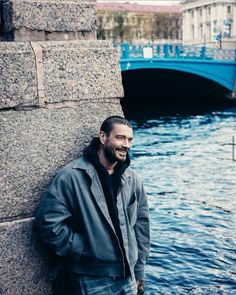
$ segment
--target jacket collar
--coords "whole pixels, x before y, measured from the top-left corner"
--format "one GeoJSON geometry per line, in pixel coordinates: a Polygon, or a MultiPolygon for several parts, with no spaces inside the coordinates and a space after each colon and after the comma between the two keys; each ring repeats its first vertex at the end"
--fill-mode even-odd
{"type": "MultiPolygon", "coordinates": [[[[92,178],[93,176],[96,172],[96,170],[92,163],[89,161],[83,156],[78,159],[74,161],[74,163],[72,167],[72,169],[78,169],[85,170],[90,177],[92,178]]],[[[131,170],[132,172],[131,168],[128,167],[124,172],[122,175],[121,179],[125,179],[131,177],[132,173],[131,170]]]]}

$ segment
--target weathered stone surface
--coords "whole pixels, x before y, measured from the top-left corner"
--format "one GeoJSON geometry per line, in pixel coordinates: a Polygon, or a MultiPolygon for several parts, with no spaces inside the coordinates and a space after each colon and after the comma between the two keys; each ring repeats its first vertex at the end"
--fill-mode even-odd
{"type": "Polygon", "coordinates": [[[56,45],[52,49],[52,45],[45,42],[41,44],[43,52],[45,96],[45,103],[52,103],[70,100],[77,101],[82,99],[95,98],[123,97],[123,91],[120,70],[118,53],[115,48],[108,47],[94,48],[92,45],[87,48],[80,46],[74,42],[64,44],[56,45]]]}
{"type": "MultiPolygon", "coordinates": [[[[28,29],[22,28],[14,32],[14,40],[17,41],[22,41],[20,40],[29,41],[51,41],[72,40],[92,40],[96,39],[96,35],[95,32],[84,31],[74,32],[67,32],[65,33],[61,32],[57,32],[37,31],[32,31],[28,29]]],[[[9,40],[9,36],[8,38],[5,40],[9,40]]]]}
{"type": "Polygon", "coordinates": [[[57,38],[54,40],[66,40],[69,38],[80,38],[86,35],[95,38],[96,9],[94,1],[70,0],[72,1],[62,0],[10,0],[8,1],[4,0],[2,7],[3,11],[2,16],[2,22],[4,25],[2,29],[3,32],[1,40],[27,41],[30,40],[35,41],[52,40],[53,36],[57,38]],[[65,32],[81,32],[84,34],[65,34],[65,32]],[[48,37],[52,32],[56,32],[58,34],[53,34],[49,37],[48,37]]]}
{"type": "Polygon", "coordinates": [[[116,114],[122,115],[119,97],[123,96],[118,52],[112,48],[110,43],[94,41],[96,35],[95,30],[96,13],[94,0],[0,0],[0,40],[17,41],[25,41],[16,43],[10,42],[0,42],[0,189],[0,294],[9,295],[51,295],[51,287],[49,281],[49,271],[50,261],[49,257],[39,244],[33,230],[33,216],[41,197],[59,168],[80,155],[83,148],[98,131],[101,123],[107,116],[116,114]],[[44,40],[48,42],[31,42],[44,40]],[[76,40],[80,41],[62,41],[61,40],[76,40]],[[81,41],[83,39],[92,41],[81,41]]]}
{"type": "Polygon", "coordinates": [[[0,72],[1,76],[0,85],[0,108],[10,108],[18,106],[38,106],[44,104],[56,103],[64,101],[75,101],[115,97],[123,97],[123,92],[119,61],[119,55],[116,49],[112,48],[110,42],[100,41],[74,41],[62,42],[20,42],[16,43],[6,42],[0,42],[0,72]],[[34,44],[36,44],[40,52],[35,51],[34,44]],[[42,68],[40,71],[39,64],[42,68]],[[39,96],[41,92],[41,99],[39,96]]]}
{"type": "Polygon", "coordinates": [[[77,157],[86,143],[90,141],[91,137],[97,134],[101,123],[107,116],[114,114],[122,114],[121,107],[118,99],[100,99],[65,105],[60,109],[45,109],[41,108],[30,111],[2,111],[0,115],[0,136],[1,140],[0,145],[0,169],[1,173],[0,178],[0,218],[4,220],[9,217],[28,216],[33,215],[43,191],[48,185],[51,179],[59,168],[69,161],[77,157]]]}
{"type": "Polygon", "coordinates": [[[34,54],[32,48],[29,43],[2,43],[0,42],[0,108],[7,108],[14,107],[21,104],[34,106],[38,104],[37,101],[37,83],[36,70],[35,59],[34,54]]]}
{"type": "Polygon", "coordinates": [[[0,242],[0,288],[0,294],[9,295],[51,295],[51,286],[49,282],[49,262],[47,257],[37,241],[33,228],[33,223],[32,219],[23,219],[25,220],[10,222],[0,223],[0,233],[1,237],[0,242]]]}

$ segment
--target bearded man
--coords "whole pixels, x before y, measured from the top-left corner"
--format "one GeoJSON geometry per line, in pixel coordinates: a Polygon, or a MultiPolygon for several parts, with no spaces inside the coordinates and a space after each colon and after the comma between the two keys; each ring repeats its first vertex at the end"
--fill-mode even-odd
{"type": "Polygon", "coordinates": [[[132,140],[132,127],[125,118],[118,116],[108,117],[102,124],[98,137],[93,138],[89,146],[84,149],[82,156],[64,167],[59,171],[45,195],[37,211],[35,222],[40,238],[46,243],[57,258],[57,266],[54,274],[53,295],[118,295],[125,294],[130,295],[143,294],[145,273],[144,267],[148,258],[150,245],[149,218],[147,199],[142,182],[135,172],[129,167],[130,163],[129,152],[132,140]]]}

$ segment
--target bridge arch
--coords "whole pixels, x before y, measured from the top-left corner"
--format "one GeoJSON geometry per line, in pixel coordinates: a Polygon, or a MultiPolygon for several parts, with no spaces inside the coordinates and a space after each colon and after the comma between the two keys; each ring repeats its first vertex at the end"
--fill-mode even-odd
{"type": "Polygon", "coordinates": [[[153,68],[134,69],[122,71],[122,80],[124,88],[124,98],[121,99],[121,103],[124,113],[128,116],[133,113],[136,114],[141,114],[145,111],[152,112],[157,112],[162,109],[171,111],[175,109],[184,110],[187,108],[198,108],[219,107],[227,105],[231,105],[233,101],[229,99],[231,92],[226,88],[212,80],[206,78],[195,74],[171,69],[153,68]]]}
{"type": "Polygon", "coordinates": [[[235,86],[234,86],[236,74],[236,66],[232,62],[222,61],[219,62],[210,60],[201,60],[201,62],[197,62],[193,60],[183,60],[167,59],[163,60],[152,58],[154,59],[135,58],[131,59],[125,59],[121,60],[121,71],[128,71],[146,69],[159,69],[181,71],[181,72],[190,73],[202,77],[215,82],[232,92],[235,86]]]}

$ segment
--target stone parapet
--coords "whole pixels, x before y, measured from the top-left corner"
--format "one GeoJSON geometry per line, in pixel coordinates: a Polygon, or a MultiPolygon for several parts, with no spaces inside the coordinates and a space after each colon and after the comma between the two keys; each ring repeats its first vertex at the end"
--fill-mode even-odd
{"type": "Polygon", "coordinates": [[[15,41],[34,41],[57,40],[95,39],[96,37],[95,31],[96,15],[95,0],[70,0],[72,1],[64,0],[0,0],[0,5],[2,10],[0,24],[0,40],[15,41]]]}
{"type": "Polygon", "coordinates": [[[0,109],[20,107],[46,107],[53,103],[63,103],[71,101],[77,102],[83,100],[118,97],[123,97],[123,92],[119,62],[119,55],[116,49],[112,48],[110,42],[100,41],[63,41],[59,42],[0,42],[0,71],[1,75],[0,86],[0,109]]]}
{"type": "Polygon", "coordinates": [[[83,41],[63,42],[0,42],[0,136],[1,140],[0,147],[0,249],[0,294],[51,295],[48,268],[49,261],[41,251],[32,226],[33,217],[44,192],[58,170],[67,163],[79,156],[85,145],[89,143],[92,137],[96,136],[102,121],[107,117],[114,114],[123,115],[119,99],[123,94],[123,90],[117,52],[107,42],[83,41]]]}
{"type": "Polygon", "coordinates": [[[108,42],[95,40],[95,29],[96,13],[94,0],[0,0],[0,41],[19,41],[17,42],[0,42],[0,188],[0,294],[9,295],[52,295],[49,279],[50,257],[37,239],[33,225],[34,215],[43,194],[54,176],[60,168],[80,155],[83,149],[97,133],[103,120],[110,115],[123,115],[119,99],[123,96],[123,91],[118,51],[108,42]]]}

